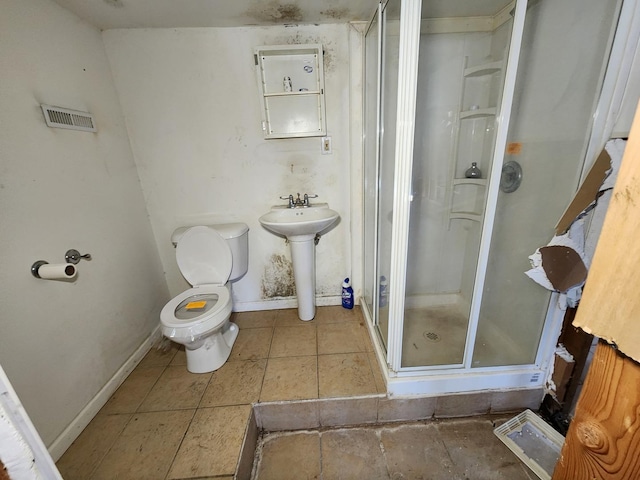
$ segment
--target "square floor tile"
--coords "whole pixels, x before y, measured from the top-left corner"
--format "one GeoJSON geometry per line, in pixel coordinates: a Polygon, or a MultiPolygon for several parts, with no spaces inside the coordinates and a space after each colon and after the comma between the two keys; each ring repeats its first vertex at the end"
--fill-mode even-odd
{"type": "Polygon", "coordinates": [[[180,345],[163,338],[157,345],[154,345],[140,362],[138,367],[165,366],[169,364],[179,349],[180,345]]]}
{"type": "Polygon", "coordinates": [[[230,355],[230,360],[255,360],[268,357],[270,347],[273,333],[273,328],[250,328],[248,329],[240,329],[238,336],[235,342],[230,355]]]}
{"type": "Polygon", "coordinates": [[[241,405],[199,409],[196,413],[186,434],[171,468],[168,478],[173,479],[222,475],[233,475],[236,469],[245,432],[251,409],[250,405],[241,405]]]}
{"type": "Polygon", "coordinates": [[[120,413],[135,413],[164,371],[165,367],[139,367],[134,369],[102,408],[101,413],[113,414],[120,413]]]}
{"type": "Polygon", "coordinates": [[[341,306],[325,306],[317,308],[315,319],[318,324],[338,323],[347,322],[355,322],[353,323],[363,322],[363,317],[359,307],[355,307],[352,309],[347,309],[341,306]]]}
{"type": "Polygon", "coordinates": [[[315,320],[305,321],[300,320],[298,313],[298,308],[294,309],[287,309],[277,310],[277,313],[275,321],[275,326],[298,326],[311,324],[315,324],[317,322],[315,320]]]}
{"type": "Polygon", "coordinates": [[[367,352],[367,346],[364,335],[365,334],[364,327],[355,322],[343,323],[325,324],[319,324],[317,328],[318,342],[318,355],[326,354],[345,353],[367,352]]]}
{"type": "Polygon", "coordinates": [[[389,471],[393,478],[421,478],[438,479],[465,478],[455,475],[456,471],[450,455],[442,441],[435,425],[403,425],[397,428],[382,429],[380,437],[383,445],[389,471]]]}
{"type": "Polygon", "coordinates": [[[92,480],[134,479],[139,480],[156,480],[165,478],[169,468],[194,414],[194,410],[182,410],[180,411],[156,412],[135,414],[129,422],[93,475],[92,480]]]}
{"type": "Polygon", "coordinates": [[[367,355],[366,353],[350,353],[352,354],[318,355],[318,371],[319,393],[320,398],[324,398],[370,394],[376,394],[377,390],[367,355]]]}
{"type": "Polygon", "coordinates": [[[88,478],[106,454],[130,420],[131,415],[108,415],[100,414],[94,418],[56,464],[60,472],[65,480],[83,480],[88,478]]]}
{"type": "Polygon", "coordinates": [[[260,360],[228,361],[218,370],[214,372],[201,400],[200,407],[209,407],[227,405],[251,404],[258,401],[261,389],[267,361],[265,358],[260,360]]]}
{"type": "Polygon", "coordinates": [[[171,361],[169,365],[174,365],[172,366],[179,365],[186,366],[187,364],[185,347],[181,345],[180,347],[171,361]]]}
{"type": "Polygon", "coordinates": [[[238,312],[232,313],[231,321],[237,324],[240,329],[253,328],[266,328],[273,327],[275,323],[275,319],[277,314],[277,310],[266,310],[264,311],[238,312]]]}
{"type": "Polygon", "coordinates": [[[265,442],[263,446],[261,460],[257,470],[257,477],[261,480],[285,480],[320,479],[320,437],[318,432],[312,433],[300,433],[277,436],[265,442]]]}
{"type": "Polygon", "coordinates": [[[199,374],[189,373],[184,366],[168,366],[156,383],[140,407],[138,411],[157,411],[196,408],[199,403],[212,375],[211,373],[199,374]]]}
{"type": "Polygon", "coordinates": [[[369,480],[384,479],[389,479],[385,463],[385,458],[380,446],[380,441],[374,430],[368,429],[351,429],[349,430],[337,430],[325,432],[321,435],[322,473],[323,480],[344,479],[365,479],[369,480]]]}
{"type": "Polygon", "coordinates": [[[273,358],[268,360],[262,389],[259,401],[295,400],[318,398],[317,356],[305,356],[303,357],[295,357],[273,358]]]}
{"type": "Polygon", "coordinates": [[[270,358],[277,357],[308,356],[317,354],[316,325],[303,325],[301,326],[295,326],[275,327],[269,355],[270,358]]]}

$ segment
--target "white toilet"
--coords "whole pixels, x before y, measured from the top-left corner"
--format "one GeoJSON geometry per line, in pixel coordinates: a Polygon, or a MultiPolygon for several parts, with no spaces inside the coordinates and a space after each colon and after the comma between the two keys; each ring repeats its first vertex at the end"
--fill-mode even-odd
{"type": "Polygon", "coordinates": [[[192,373],[204,373],[216,370],[222,366],[228,358],[238,334],[238,326],[229,321],[232,310],[232,302],[230,282],[238,280],[248,271],[248,225],[241,223],[206,226],[184,227],[176,230],[171,237],[176,249],[177,263],[183,276],[194,287],[177,296],[165,305],[160,314],[162,332],[164,336],[177,343],[183,344],[186,350],[187,368],[192,373]]]}

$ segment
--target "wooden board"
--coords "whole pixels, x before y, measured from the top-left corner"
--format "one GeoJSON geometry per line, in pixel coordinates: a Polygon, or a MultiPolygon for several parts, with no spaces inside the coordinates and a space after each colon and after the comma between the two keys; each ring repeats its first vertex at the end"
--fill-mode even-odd
{"type": "Polygon", "coordinates": [[[640,478],[640,365],[631,359],[622,355],[609,345],[601,341],[598,345],[577,406],[575,416],[571,424],[553,476],[553,480],[579,480],[583,479],[614,480],[636,480],[640,478]]]}
{"type": "Polygon", "coordinates": [[[617,345],[622,352],[636,360],[640,360],[640,272],[640,117],[637,112],[631,134],[625,150],[620,170],[594,257],[593,263],[588,275],[583,295],[574,324],[584,330],[617,345]]]}

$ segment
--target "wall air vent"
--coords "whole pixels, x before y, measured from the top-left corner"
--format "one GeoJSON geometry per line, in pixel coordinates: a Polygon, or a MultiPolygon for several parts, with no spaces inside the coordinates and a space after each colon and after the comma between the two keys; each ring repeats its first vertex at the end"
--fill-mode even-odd
{"type": "Polygon", "coordinates": [[[43,111],[47,125],[53,128],[61,128],[85,131],[93,132],[97,131],[93,117],[90,113],[46,105],[42,104],[41,107],[43,111]]]}

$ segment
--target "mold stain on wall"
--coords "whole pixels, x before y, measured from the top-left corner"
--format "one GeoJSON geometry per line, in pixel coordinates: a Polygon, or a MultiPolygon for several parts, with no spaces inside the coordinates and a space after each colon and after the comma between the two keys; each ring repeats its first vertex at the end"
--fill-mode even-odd
{"type": "Polygon", "coordinates": [[[293,273],[293,268],[291,260],[287,259],[284,254],[272,254],[267,263],[262,277],[261,293],[263,298],[287,297],[291,297],[296,295],[293,273]]]}
{"type": "Polygon", "coordinates": [[[270,23],[285,24],[300,23],[303,19],[302,11],[296,3],[280,3],[276,1],[272,1],[268,3],[260,2],[256,3],[249,8],[246,13],[249,17],[253,18],[260,22],[270,23]]]}

